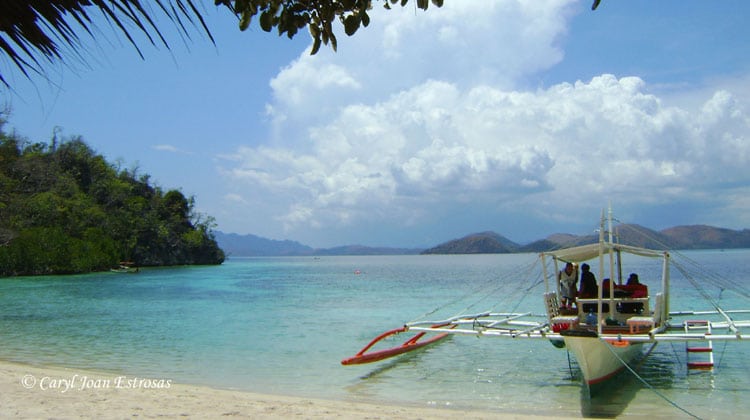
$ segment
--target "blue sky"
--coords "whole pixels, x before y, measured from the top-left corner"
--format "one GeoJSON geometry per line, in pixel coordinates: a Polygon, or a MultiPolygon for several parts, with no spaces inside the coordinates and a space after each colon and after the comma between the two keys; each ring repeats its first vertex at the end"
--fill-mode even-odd
{"type": "Polygon", "coordinates": [[[318,248],[355,243],[373,246],[429,246],[471,233],[492,230],[522,244],[555,233],[588,234],[594,230],[599,212],[611,202],[618,219],[656,229],[686,224],[708,224],[735,229],[750,228],[750,57],[748,53],[750,2],[739,0],[720,2],[606,0],[592,13],[590,0],[491,1],[448,0],[443,7],[420,12],[411,5],[385,12],[376,2],[370,26],[347,38],[340,26],[338,53],[324,46],[316,56],[309,56],[310,37],[302,32],[293,40],[264,32],[255,25],[240,33],[232,16],[205,0],[205,12],[217,45],[195,31],[189,42],[169,33],[170,50],[140,42],[145,61],[102,20],[82,57],[68,54],[66,62],[46,65],[46,76],[28,80],[3,59],[0,67],[15,91],[0,90],[0,101],[12,110],[8,126],[32,141],[48,141],[57,126],[64,136],[79,136],[111,162],[146,173],[163,189],[178,189],[196,198],[197,211],[215,217],[218,230],[298,241],[318,248]]]}

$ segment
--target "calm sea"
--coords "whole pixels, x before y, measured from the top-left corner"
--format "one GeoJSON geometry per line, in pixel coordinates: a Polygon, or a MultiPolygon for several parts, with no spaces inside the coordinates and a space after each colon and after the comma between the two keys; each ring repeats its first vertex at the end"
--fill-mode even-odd
{"type": "MultiPolygon", "coordinates": [[[[523,413],[577,416],[647,416],[684,417],[689,413],[702,418],[737,417],[750,411],[750,342],[715,343],[716,369],[712,372],[687,371],[684,344],[661,344],[638,371],[647,385],[627,372],[616,379],[622,384],[611,392],[589,400],[582,390],[579,374],[566,351],[543,341],[455,337],[419,352],[377,364],[343,367],[339,360],[355,353],[377,334],[423,316],[439,318],[463,311],[520,310],[542,313],[542,286],[529,270],[537,260],[534,254],[512,255],[323,257],[319,258],[231,258],[221,266],[147,269],[138,274],[105,273],[89,275],[0,279],[0,359],[37,365],[88,369],[232,389],[312,397],[523,413]]],[[[686,252],[686,256],[733,282],[749,286],[750,250],[686,252]]],[[[675,269],[672,309],[711,309],[675,269]]],[[[639,272],[643,283],[655,282],[661,266],[650,261],[636,260],[626,270],[639,272]]],[[[730,309],[742,302],[732,292],[708,289],[708,293],[730,309]]]]}

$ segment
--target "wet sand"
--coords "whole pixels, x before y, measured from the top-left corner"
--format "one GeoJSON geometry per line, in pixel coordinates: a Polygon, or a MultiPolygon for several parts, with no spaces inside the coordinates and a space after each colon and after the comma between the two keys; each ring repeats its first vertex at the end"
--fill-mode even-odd
{"type": "Polygon", "coordinates": [[[406,406],[261,394],[174,383],[168,379],[97,373],[82,370],[39,367],[0,361],[0,417],[21,419],[58,418],[193,418],[312,419],[488,419],[546,419],[557,418],[514,413],[456,410],[445,408],[406,406]]]}

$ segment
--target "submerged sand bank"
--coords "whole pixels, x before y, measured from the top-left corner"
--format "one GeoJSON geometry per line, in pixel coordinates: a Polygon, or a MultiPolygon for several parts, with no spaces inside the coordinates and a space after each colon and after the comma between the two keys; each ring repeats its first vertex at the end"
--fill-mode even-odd
{"type": "Polygon", "coordinates": [[[446,408],[415,407],[258,394],[238,391],[222,390],[176,383],[168,379],[142,378],[124,375],[111,375],[70,369],[42,368],[0,361],[0,418],[145,418],[162,417],[225,418],[280,419],[294,418],[307,419],[488,419],[506,418],[511,419],[537,419],[552,418],[512,413],[454,410],[446,408]]]}

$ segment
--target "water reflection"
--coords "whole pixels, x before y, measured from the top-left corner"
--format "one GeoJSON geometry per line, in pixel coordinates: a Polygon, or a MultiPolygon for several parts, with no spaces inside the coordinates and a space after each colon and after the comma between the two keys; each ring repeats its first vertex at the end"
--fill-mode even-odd
{"type": "Polygon", "coordinates": [[[660,390],[671,389],[675,381],[675,360],[662,353],[655,352],[638,360],[609,381],[596,388],[594,392],[590,392],[586,386],[581,386],[581,413],[584,417],[597,418],[606,418],[619,417],[626,413],[638,394],[646,391],[655,393],[662,397],[660,390]]]}

